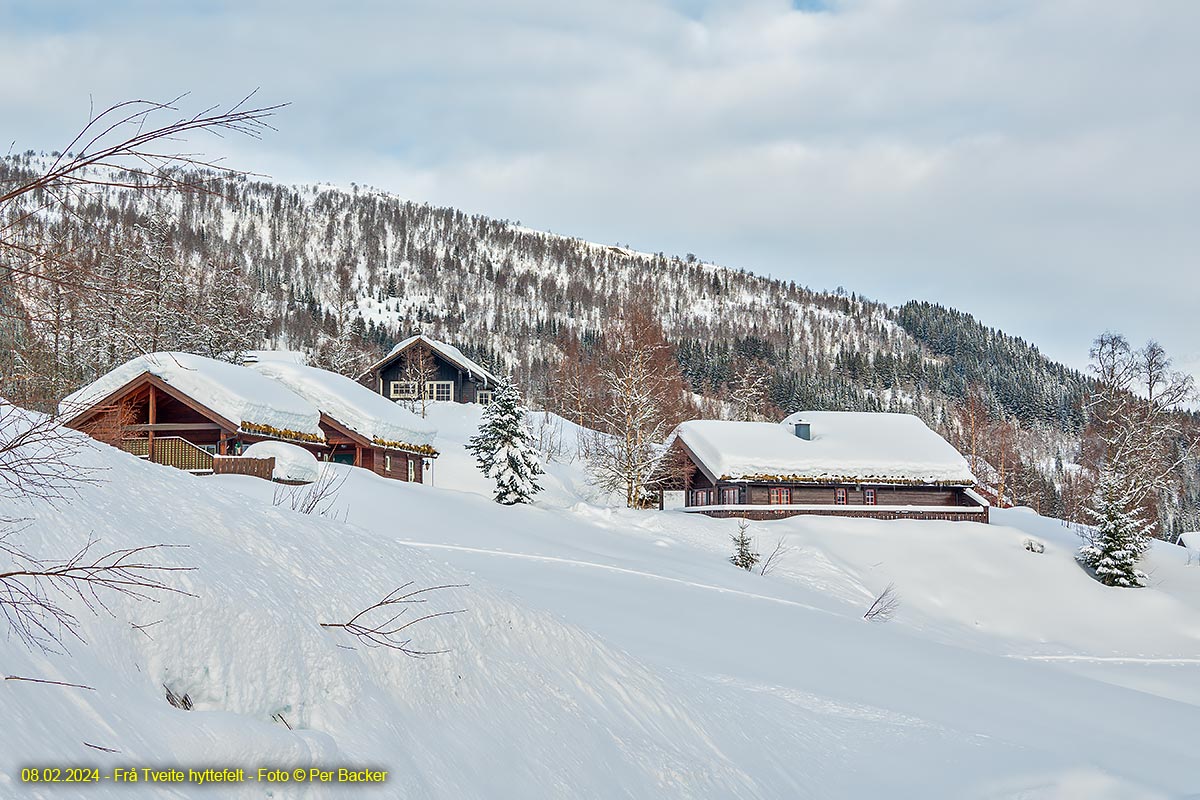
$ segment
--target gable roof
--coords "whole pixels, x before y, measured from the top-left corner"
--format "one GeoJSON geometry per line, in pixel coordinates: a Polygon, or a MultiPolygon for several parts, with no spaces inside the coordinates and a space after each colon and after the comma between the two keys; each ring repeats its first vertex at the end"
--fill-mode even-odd
{"type": "Polygon", "coordinates": [[[313,404],[325,415],[370,443],[395,449],[431,449],[437,432],[414,413],[351,379],[330,371],[285,360],[261,359],[252,365],[253,370],[284,386],[313,404]]]}
{"type": "Polygon", "coordinates": [[[192,354],[177,352],[163,352],[137,357],[119,366],[65,398],[58,404],[60,413],[66,423],[84,414],[119,390],[146,375],[152,376],[182,395],[188,397],[244,430],[265,435],[284,435],[287,431],[322,442],[326,440],[319,426],[320,412],[316,406],[280,384],[249,368],[192,354]]]}
{"type": "Polygon", "coordinates": [[[966,461],[956,449],[914,415],[856,412],[797,412],[780,423],[700,420],[682,423],[671,436],[681,442],[711,477],[726,480],[768,480],[790,482],[848,482],[969,486],[977,483],[966,461]],[[794,423],[809,422],[812,437],[807,440],[795,436],[794,423]]]}
{"type": "Polygon", "coordinates": [[[481,365],[466,356],[455,346],[418,334],[401,341],[392,348],[385,357],[372,366],[367,372],[375,372],[390,362],[401,353],[418,342],[422,342],[442,358],[454,364],[464,371],[491,385],[499,383],[499,379],[481,365]]]}

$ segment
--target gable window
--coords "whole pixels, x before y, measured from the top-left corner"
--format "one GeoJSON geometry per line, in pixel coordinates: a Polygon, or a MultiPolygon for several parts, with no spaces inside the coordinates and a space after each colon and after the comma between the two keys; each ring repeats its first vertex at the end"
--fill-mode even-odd
{"type": "Polygon", "coordinates": [[[431,381],[426,383],[426,398],[430,400],[447,402],[453,400],[453,381],[431,381]]]}
{"type": "Polygon", "coordinates": [[[738,504],[739,498],[739,489],[736,487],[725,487],[721,489],[721,503],[724,505],[734,505],[738,504]]]}
{"type": "Polygon", "coordinates": [[[390,395],[391,399],[415,399],[417,396],[417,383],[414,381],[390,381],[390,395]]]}
{"type": "Polygon", "coordinates": [[[410,483],[415,481],[415,461],[411,458],[407,458],[407,479],[410,483]]]}
{"type": "Polygon", "coordinates": [[[844,488],[837,488],[835,491],[835,504],[840,505],[844,505],[848,504],[848,491],[844,488]]]}
{"type": "Polygon", "coordinates": [[[489,390],[479,390],[476,395],[478,404],[486,405],[491,404],[494,400],[494,392],[489,390]]]}
{"type": "Polygon", "coordinates": [[[864,488],[864,504],[869,505],[876,505],[876,490],[873,488],[864,488]]]}
{"type": "Polygon", "coordinates": [[[791,492],[790,488],[784,487],[771,487],[769,491],[769,504],[786,505],[791,503],[791,492]]]}

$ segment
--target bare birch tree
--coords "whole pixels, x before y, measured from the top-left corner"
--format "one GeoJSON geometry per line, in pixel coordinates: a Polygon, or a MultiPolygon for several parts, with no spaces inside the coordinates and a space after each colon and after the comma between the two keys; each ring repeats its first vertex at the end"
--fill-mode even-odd
{"type": "Polygon", "coordinates": [[[600,371],[601,401],[596,413],[597,431],[585,444],[585,453],[591,470],[601,488],[622,493],[628,507],[643,507],[653,500],[660,485],[668,477],[664,468],[664,439],[678,421],[683,404],[684,388],[678,366],[658,324],[648,312],[634,308],[606,338],[606,351],[600,371]]]}

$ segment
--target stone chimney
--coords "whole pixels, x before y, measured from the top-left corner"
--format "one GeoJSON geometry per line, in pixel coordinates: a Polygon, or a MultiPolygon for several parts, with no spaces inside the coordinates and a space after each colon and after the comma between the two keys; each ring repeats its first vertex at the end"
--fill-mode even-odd
{"type": "Polygon", "coordinates": [[[811,428],[810,423],[804,422],[797,422],[794,424],[795,434],[798,438],[805,440],[811,440],[811,428]]]}

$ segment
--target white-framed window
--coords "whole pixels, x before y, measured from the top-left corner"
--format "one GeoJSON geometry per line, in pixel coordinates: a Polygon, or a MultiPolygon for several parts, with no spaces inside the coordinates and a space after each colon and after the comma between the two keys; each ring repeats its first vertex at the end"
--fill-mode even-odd
{"type": "Polygon", "coordinates": [[[739,496],[739,491],[737,487],[723,487],[721,490],[721,505],[734,505],[738,504],[739,496]]]}
{"type": "Polygon", "coordinates": [[[391,472],[391,458],[390,454],[385,454],[384,459],[384,467],[386,472],[391,472]]]}
{"type": "Polygon", "coordinates": [[[791,504],[791,492],[790,488],[784,487],[771,487],[769,491],[769,504],[786,505],[791,504]]]}
{"type": "Polygon", "coordinates": [[[479,390],[476,394],[478,404],[486,405],[491,404],[494,400],[494,391],[488,390],[479,390]]]}
{"type": "Polygon", "coordinates": [[[390,399],[415,399],[417,396],[417,382],[413,381],[390,381],[390,399]]]}
{"type": "Polygon", "coordinates": [[[454,398],[454,385],[452,381],[431,381],[426,383],[426,398],[435,401],[452,401],[454,398]]]}
{"type": "Polygon", "coordinates": [[[414,483],[416,479],[415,474],[416,472],[414,459],[410,458],[407,459],[407,480],[414,483]]]}
{"type": "Polygon", "coordinates": [[[864,505],[877,505],[876,492],[874,488],[864,488],[864,505]]]}
{"type": "Polygon", "coordinates": [[[848,505],[848,491],[844,488],[837,488],[835,491],[835,504],[840,505],[848,505]]]}

